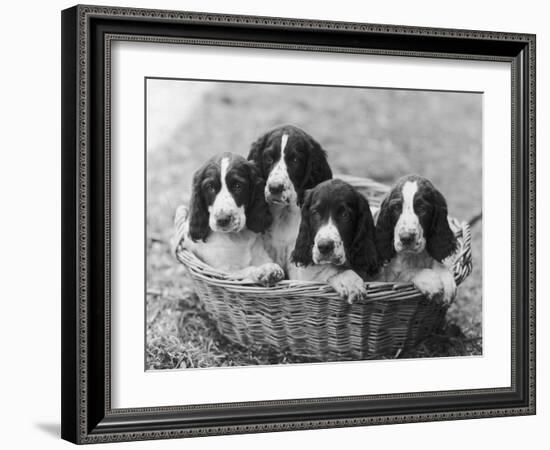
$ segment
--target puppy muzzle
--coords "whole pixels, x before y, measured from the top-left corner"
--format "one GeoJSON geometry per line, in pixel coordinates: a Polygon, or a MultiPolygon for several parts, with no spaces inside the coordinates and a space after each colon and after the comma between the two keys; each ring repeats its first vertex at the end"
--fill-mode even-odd
{"type": "Polygon", "coordinates": [[[282,186],[277,184],[273,186],[267,185],[265,191],[265,197],[268,204],[275,205],[280,205],[282,206],[289,205],[292,199],[292,193],[290,188],[282,186]]]}
{"type": "Polygon", "coordinates": [[[224,210],[217,212],[211,216],[210,224],[209,224],[212,230],[215,231],[227,233],[241,231],[244,225],[239,215],[233,212],[223,211],[224,210]]]}
{"type": "Polygon", "coordinates": [[[320,227],[315,236],[312,251],[312,259],[315,264],[325,264],[344,265],[346,262],[346,257],[343,240],[337,228],[332,221],[332,218],[327,223],[320,227]]]}
{"type": "Polygon", "coordinates": [[[345,253],[341,241],[335,241],[330,239],[323,238],[316,240],[312,253],[312,257],[314,264],[327,264],[342,265],[346,262],[345,253]]]}
{"type": "Polygon", "coordinates": [[[403,228],[395,233],[396,239],[395,237],[394,245],[396,252],[420,253],[424,250],[425,246],[425,240],[422,235],[422,232],[415,228],[403,228]]]}
{"type": "Polygon", "coordinates": [[[292,202],[297,200],[297,195],[292,182],[289,177],[285,169],[282,169],[278,164],[274,169],[269,176],[266,182],[265,189],[265,197],[267,202],[272,205],[277,205],[284,206],[288,205],[292,202]]]}

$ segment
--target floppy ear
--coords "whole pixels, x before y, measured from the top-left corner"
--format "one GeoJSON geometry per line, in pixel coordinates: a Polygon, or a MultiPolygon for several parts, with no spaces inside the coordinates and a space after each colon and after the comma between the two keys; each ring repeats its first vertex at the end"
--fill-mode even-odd
{"type": "Polygon", "coordinates": [[[429,254],[436,260],[440,262],[455,252],[457,245],[456,237],[450,227],[447,216],[447,205],[445,199],[441,193],[434,189],[434,195],[433,202],[434,208],[430,234],[427,240],[426,248],[429,254]]]}
{"type": "Polygon", "coordinates": [[[313,188],[322,182],[332,178],[332,172],[327,160],[326,152],[320,145],[318,142],[308,135],[309,147],[308,158],[305,177],[301,188],[304,190],[313,188]]]}
{"type": "Polygon", "coordinates": [[[247,159],[255,164],[259,171],[261,177],[265,178],[264,170],[262,160],[263,151],[267,143],[269,133],[266,133],[260,137],[252,143],[247,159]]]}
{"type": "Polygon", "coordinates": [[[389,193],[382,203],[380,207],[376,224],[376,246],[378,255],[380,258],[382,263],[389,261],[395,256],[394,239],[394,231],[395,225],[389,204],[391,193],[389,193]]]}
{"type": "Polygon", "coordinates": [[[294,249],[291,256],[291,261],[300,266],[307,266],[313,264],[312,256],[313,238],[310,227],[309,214],[309,209],[311,202],[311,191],[306,191],[304,195],[304,202],[302,206],[302,213],[300,226],[294,249]]]}
{"type": "Polygon", "coordinates": [[[262,233],[271,226],[272,218],[267,202],[265,200],[265,194],[264,192],[265,182],[261,176],[257,167],[252,162],[248,162],[250,185],[251,188],[249,202],[245,209],[246,219],[246,224],[248,229],[256,233],[262,233]]]}
{"type": "Polygon", "coordinates": [[[209,223],[209,213],[203,197],[201,194],[201,183],[203,175],[203,168],[194,173],[193,177],[191,198],[189,212],[190,216],[189,223],[189,235],[193,241],[202,240],[204,241],[208,236],[210,232],[209,223]]]}
{"type": "Polygon", "coordinates": [[[356,193],[358,200],[358,216],[355,234],[349,250],[349,260],[352,268],[360,273],[364,273],[368,275],[374,275],[378,272],[380,265],[375,242],[375,227],[374,222],[367,199],[357,192],[356,193]]]}

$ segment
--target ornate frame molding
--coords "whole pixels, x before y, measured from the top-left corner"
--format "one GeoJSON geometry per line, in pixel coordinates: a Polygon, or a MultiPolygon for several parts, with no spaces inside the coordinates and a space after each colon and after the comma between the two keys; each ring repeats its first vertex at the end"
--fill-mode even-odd
{"type": "MultiPolygon", "coordinates": [[[[65,228],[63,258],[63,377],[73,381],[63,391],[62,433],[64,438],[79,443],[89,443],[322,428],[535,414],[535,54],[535,35],[523,34],[294,19],[91,6],[77,6],[63,12],[64,43],[63,58],[64,91],[63,168],[63,190],[70,189],[63,197],[65,228]],[[318,404],[359,400],[399,399],[405,401],[431,397],[489,395],[516,392],[519,382],[526,383],[527,398],[508,405],[403,414],[360,415],[351,417],[276,421],[263,423],[180,426],[160,426],[162,416],[193,410],[204,410],[228,407],[224,404],[112,410],[110,400],[110,160],[110,83],[111,43],[116,40],[230,46],[426,57],[504,61],[512,63],[512,148],[514,171],[516,159],[523,158],[524,180],[528,188],[517,191],[517,177],[513,177],[512,195],[524,196],[523,202],[513,203],[512,226],[521,234],[518,244],[527,257],[522,266],[527,276],[519,282],[528,294],[525,303],[525,322],[519,325],[526,338],[523,348],[512,346],[512,384],[511,388],[353,397],[234,404],[230,406],[284,407],[293,404],[318,404]],[[466,51],[450,52],[426,49],[422,50],[274,42],[258,40],[154,36],[137,33],[118,33],[107,30],[99,34],[103,48],[101,63],[105,72],[102,101],[104,106],[102,180],[92,178],[96,167],[91,165],[92,103],[97,93],[91,80],[97,73],[97,44],[93,44],[92,22],[97,19],[118,20],[123,25],[129,21],[145,24],[154,22],[172,26],[191,25],[199,27],[240,26],[253,36],[256,31],[267,30],[273,33],[319,30],[337,34],[356,33],[375,35],[380,41],[390,37],[404,40],[426,38],[428,43],[444,39],[469,43],[473,51],[483,41],[502,43],[499,48],[510,49],[509,54],[486,54],[466,51]],[[97,265],[97,257],[91,255],[90,232],[97,227],[97,221],[103,221],[103,260],[104,280],[103,341],[105,357],[104,365],[103,406],[92,406],[89,395],[97,390],[89,376],[91,336],[97,323],[89,320],[91,312],[91,267],[97,265]],[[97,183],[102,183],[104,217],[95,217],[91,202],[98,197],[92,188],[97,183]],[[129,417],[135,417],[135,424],[119,425],[123,417],[127,423],[129,417]],[[515,373],[518,361],[523,373],[515,373]],[[528,215],[522,216],[521,206],[528,215]]],[[[512,316],[515,337],[517,317],[513,307],[512,316]]],[[[514,257],[513,272],[517,270],[514,257]]]]}

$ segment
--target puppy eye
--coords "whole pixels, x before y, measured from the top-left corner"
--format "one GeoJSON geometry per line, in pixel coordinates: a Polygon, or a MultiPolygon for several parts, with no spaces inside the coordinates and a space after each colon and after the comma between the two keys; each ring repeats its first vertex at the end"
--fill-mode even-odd
{"type": "Polygon", "coordinates": [[[236,181],[233,185],[233,189],[236,191],[240,191],[242,188],[242,187],[241,183],[237,182],[236,181]]]}
{"type": "Polygon", "coordinates": [[[426,205],[421,205],[423,204],[416,206],[415,209],[418,213],[423,213],[427,212],[428,208],[426,205]]]}
{"type": "Polygon", "coordinates": [[[292,157],[289,162],[293,164],[296,164],[298,162],[298,158],[296,157],[292,157]]]}
{"type": "Polygon", "coordinates": [[[273,162],[273,158],[271,156],[267,155],[266,154],[265,161],[267,164],[271,164],[273,162]]]}
{"type": "Polygon", "coordinates": [[[215,192],[215,188],[213,184],[210,183],[206,185],[206,190],[210,193],[211,193],[215,192]]]}
{"type": "Polygon", "coordinates": [[[349,218],[350,216],[348,211],[345,210],[340,213],[340,218],[344,220],[350,219],[349,218]]]}

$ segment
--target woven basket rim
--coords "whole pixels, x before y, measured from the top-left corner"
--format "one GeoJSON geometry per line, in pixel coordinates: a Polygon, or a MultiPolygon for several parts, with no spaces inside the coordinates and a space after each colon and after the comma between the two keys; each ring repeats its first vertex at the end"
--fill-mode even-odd
{"type": "MultiPolygon", "coordinates": [[[[313,295],[318,296],[339,298],[335,291],[326,283],[309,281],[283,280],[270,287],[265,287],[246,281],[232,279],[228,273],[215,269],[203,262],[190,251],[179,246],[176,252],[177,259],[182,264],[196,277],[213,285],[223,287],[228,291],[243,295],[247,294],[260,296],[265,300],[276,300],[283,295],[297,297],[305,296],[309,297],[313,295]]],[[[366,281],[367,296],[356,303],[361,304],[383,300],[388,301],[396,301],[417,300],[419,296],[423,296],[412,283],[372,281],[366,281]]],[[[455,233],[459,244],[455,253],[450,257],[453,261],[452,268],[457,286],[471,273],[471,238],[469,225],[454,218],[449,218],[449,222],[455,233]]]]}

